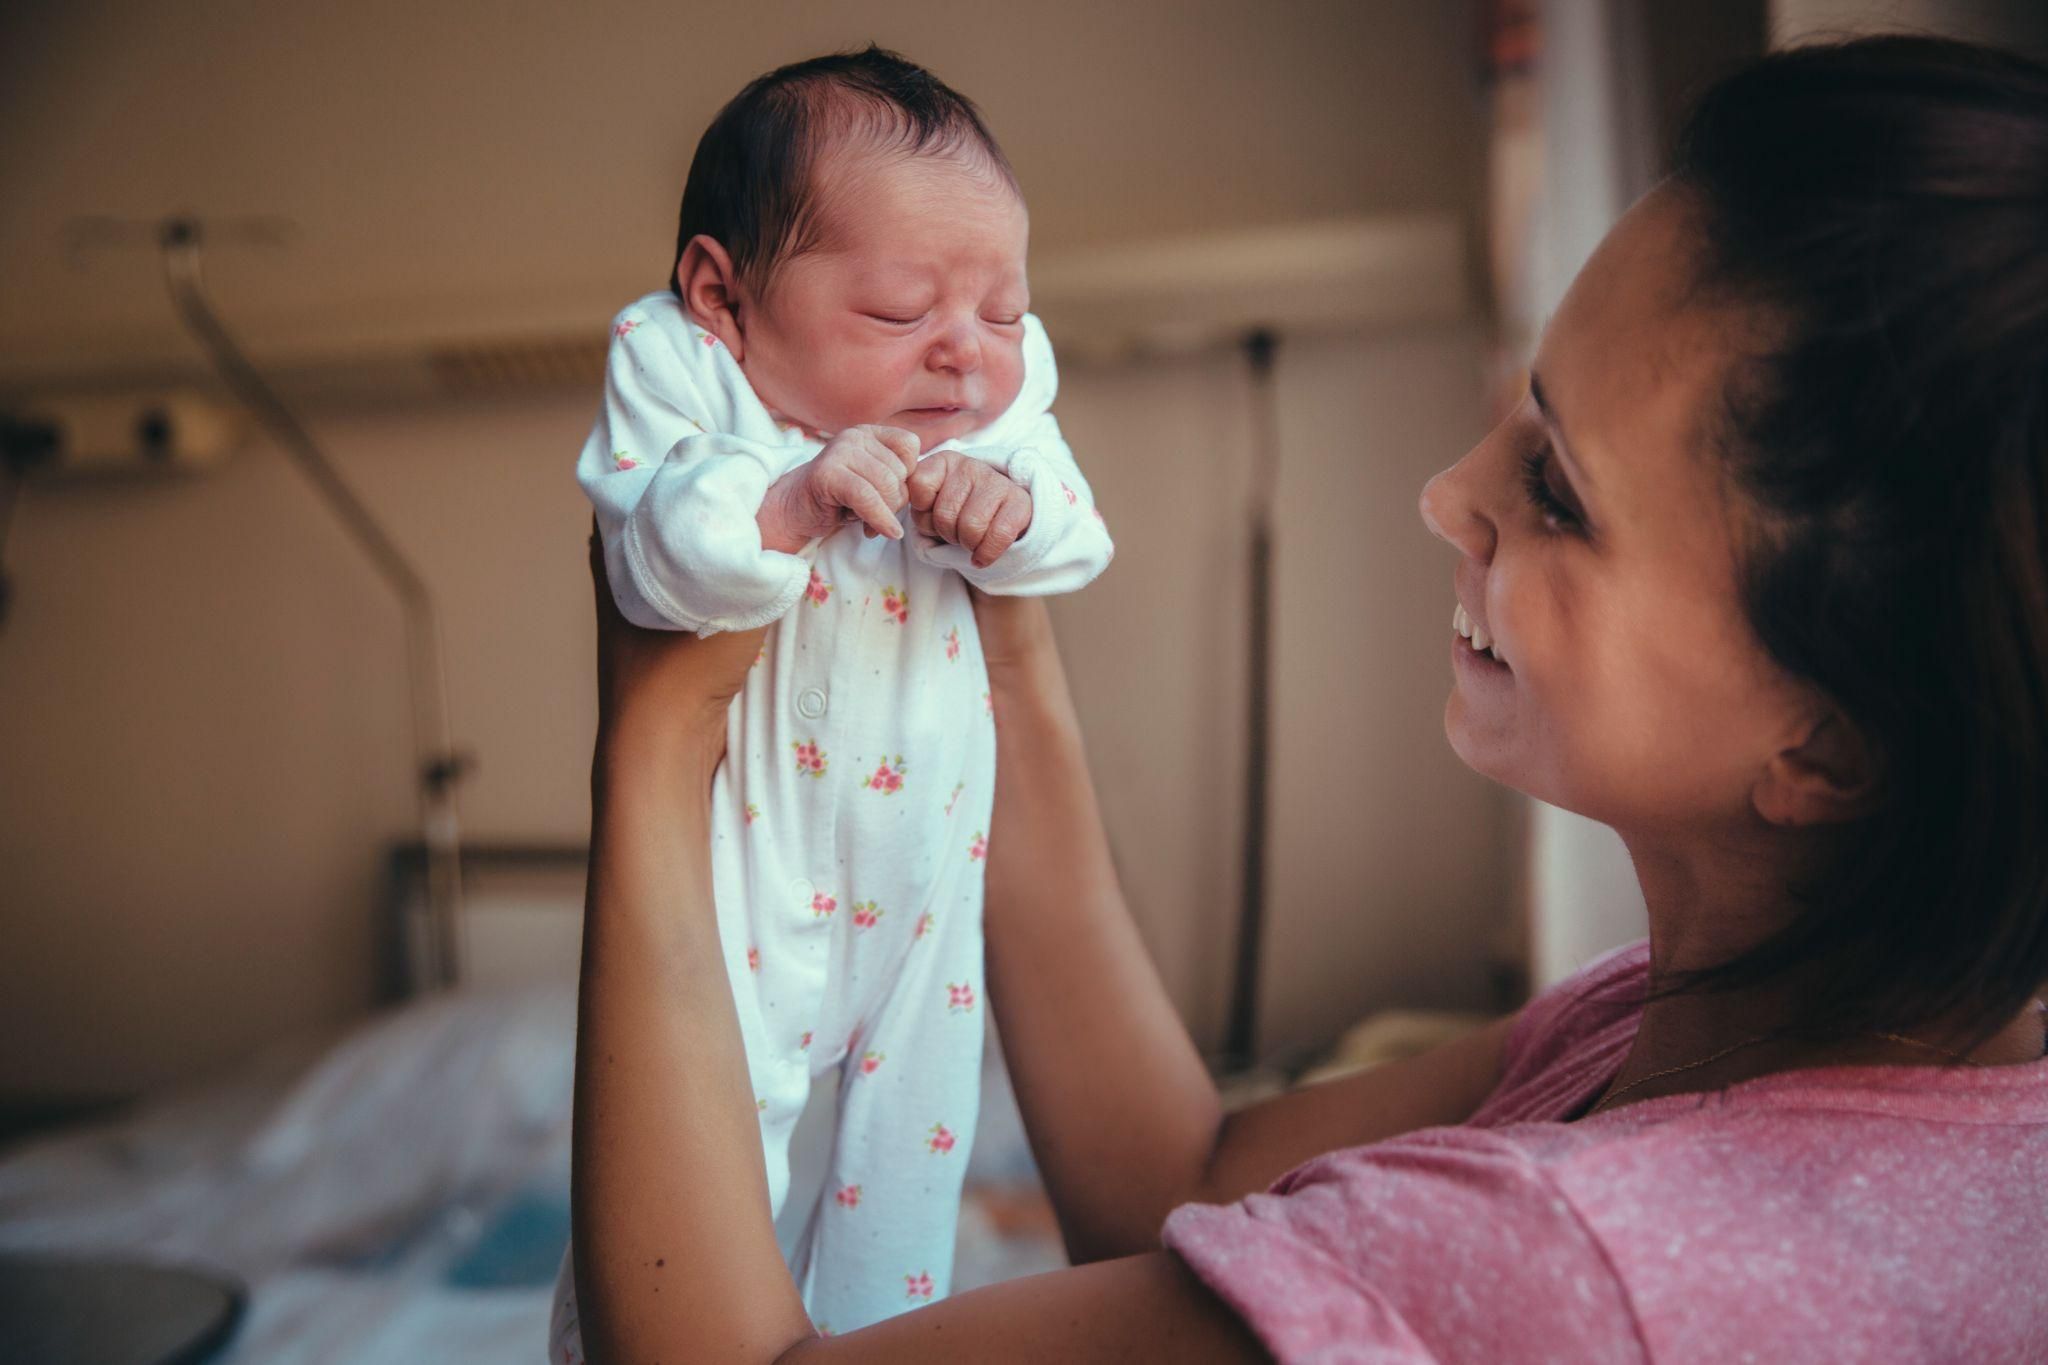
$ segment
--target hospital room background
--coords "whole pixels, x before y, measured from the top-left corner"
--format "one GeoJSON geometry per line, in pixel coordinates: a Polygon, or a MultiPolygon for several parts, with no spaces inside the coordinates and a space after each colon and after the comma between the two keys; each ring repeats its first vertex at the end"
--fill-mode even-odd
{"type": "MultiPolygon", "coordinates": [[[[1514,1004],[1642,927],[1628,864],[1608,831],[1497,789],[1461,767],[1442,738],[1453,556],[1420,525],[1415,495],[1512,400],[1541,321],[1603,228],[1647,185],[1687,93],[1769,45],[1894,26],[2044,47],[2048,20],[2028,0],[1045,0],[1029,6],[933,3],[167,4],[85,0],[0,15],[0,1208],[0,1341],[52,1343],[36,1360],[337,1362],[539,1360],[554,1266],[567,1233],[568,1105],[594,693],[587,506],[570,474],[595,409],[608,317],[664,279],[688,153],[709,116],[749,77],[786,61],[874,41],[921,61],[982,105],[1029,197],[1033,301],[1062,357],[1058,414],[1119,541],[1114,569],[1053,609],[1125,891],[1167,988],[1233,1098],[1397,1056],[1514,1004]]],[[[959,1258],[963,1286],[1063,1263],[994,1049],[959,1258]]]]}

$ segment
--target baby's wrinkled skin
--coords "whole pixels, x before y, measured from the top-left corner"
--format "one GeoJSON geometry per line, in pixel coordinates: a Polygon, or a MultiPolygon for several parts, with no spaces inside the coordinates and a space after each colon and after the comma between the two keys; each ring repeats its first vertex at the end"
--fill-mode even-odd
{"type": "Polygon", "coordinates": [[[865,534],[901,538],[898,511],[908,504],[918,530],[969,550],[978,566],[990,565],[1029,528],[1030,495],[988,463],[949,450],[920,460],[921,451],[984,426],[1010,407],[1022,385],[1028,215],[1015,190],[995,170],[964,156],[875,149],[840,155],[820,170],[819,199],[827,225],[818,247],[779,262],[758,295],[739,277],[723,247],[708,237],[693,238],[676,268],[685,308],[729,350],[768,409],[827,441],[824,450],[771,485],[757,518],[765,548],[791,552],[846,523],[863,522],[865,534]]]}

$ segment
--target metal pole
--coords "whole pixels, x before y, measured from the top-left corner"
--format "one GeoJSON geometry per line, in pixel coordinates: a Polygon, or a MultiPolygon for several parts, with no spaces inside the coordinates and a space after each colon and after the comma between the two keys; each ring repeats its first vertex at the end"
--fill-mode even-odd
{"type": "Polygon", "coordinates": [[[459,820],[453,791],[468,761],[453,749],[442,646],[436,609],[427,585],[288,408],[238,348],[206,297],[201,270],[202,225],[191,218],[172,218],[160,224],[159,237],[171,294],[182,321],[206,350],[225,383],[254,414],[302,472],[398,596],[405,615],[412,730],[422,843],[426,854],[428,916],[427,973],[430,985],[452,986],[458,974],[458,929],[461,892],[459,820]]]}
{"type": "Polygon", "coordinates": [[[1279,455],[1278,407],[1273,381],[1277,339],[1271,330],[1259,329],[1243,339],[1254,409],[1253,466],[1249,502],[1247,753],[1244,814],[1244,844],[1238,937],[1225,1054],[1232,1067],[1249,1067],[1255,1060],[1259,974],[1263,933],[1270,738],[1270,658],[1272,601],[1273,505],[1279,455]]]}

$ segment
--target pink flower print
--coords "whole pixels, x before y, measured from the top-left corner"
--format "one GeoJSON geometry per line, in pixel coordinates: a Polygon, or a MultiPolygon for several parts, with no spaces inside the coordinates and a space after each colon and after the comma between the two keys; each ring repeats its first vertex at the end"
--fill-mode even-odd
{"type": "Polygon", "coordinates": [[[707,331],[701,329],[697,329],[697,334],[699,338],[706,346],[713,347],[717,346],[719,342],[717,337],[707,331]]]}
{"type": "Polygon", "coordinates": [[[957,984],[948,983],[949,1000],[948,1007],[949,1013],[954,1013],[970,1011],[974,1008],[976,996],[971,984],[957,984]]]}
{"type": "Polygon", "coordinates": [[[986,857],[988,847],[985,832],[978,831],[968,851],[969,856],[971,861],[980,861],[986,857]]]}
{"type": "Polygon", "coordinates": [[[945,637],[945,648],[946,656],[949,661],[957,661],[960,651],[960,642],[957,626],[949,629],[945,637]]]}
{"type": "Polygon", "coordinates": [[[944,809],[944,814],[950,816],[959,796],[964,789],[964,783],[957,783],[944,809]]]}
{"type": "Polygon", "coordinates": [[[895,794],[903,787],[905,764],[901,755],[895,755],[892,766],[889,761],[882,761],[875,772],[863,780],[862,786],[884,794],[895,794]]]}
{"type": "Polygon", "coordinates": [[[813,740],[793,743],[799,776],[822,778],[827,769],[827,754],[818,747],[817,741],[813,740]]]}
{"type": "Polygon", "coordinates": [[[907,590],[901,590],[890,584],[884,588],[883,603],[885,612],[898,624],[907,624],[909,597],[907,590]]]}
{"type": "Polygon", "coordinates": [[[810,570],[808,583],[804,594],[813,606],[822,606],[833,592],[833,586],[821,578],[814,566],[810,570]]]}
{"type": "Polygon", "coordinates": [[[751,802],[744,805],[743,822],[749,826],[757,821],[760,817],[760,812],[756,804],[751,802]]]}
{"type": "Polygon", "coordinates": [[[864,1075],[872,1075],[886,1059],[885,1054],[873,1051],[863,1052],[859,1065],[860,1073],[864,1075]]]}
{"type": "Polygon", "coordinates": [[[933,913],[925,912],[919,918],[914,928],[913,935],[914,940],[921,939],[930,931],[936,921],[933,913]]]}
{"type": "Polygon", "coordinates": [[[616,469],[620,471],[632,470],[638,466],[637,460],[632,457],[630,453],[624,450],[613,451],[613,457],[616,469]]]}
{"type": "Polygon", "coordinates": [[[764,1098],[757,1097],[756,1103],[757,1113],[766,1111],[768,1107],[768,1101],[764,1098]]]}
{"type": "Polygon", "coordinates": [[[872,928],[884,913],[875,901],[869,901],[854,903],[853,922],[857,928],[872,928]]]}
{"type": "Polygon", "coordinates": [[[928,1302],[934,1295],[935,1285],[928,1273],[921,1272],[916,1275],[905,1275],[907,1291],[906,1298],[928,1302]]]}
{"type": "Polygon", "coordinates": [[[1077,504],[1078,498],[1074,490],[1063,481],[1061,481],[1061,486],[1065,494],[1066,500],[1071,505],[1077,504]]]}
{"type": "Polygon", "coordinates": [[[749,970],[755,972],[760,971],[761,955],[757,946],[750,946],[747,951],[746,958],[749,970]]]}
{"type": "Polygon", "coordinates": [[[765,659],[766,648],[765,643],[757,650],[757,654],[753,662],[750,667],[758,665],[765,659]]]}
{"type": "Polygon", "coordinates": [[[861,1198],[861,1186],[857,1184],[849,1184],[839,1189],[835,1195],[836,1201],[843,1207],[850,1209],[858,1208],[861,1198]]]}
{"type": "Polygon", "coordinates": [[[634,319],[619,321],[613,328],[613,337],[621,339],[627,337],[641,324],[640,320],[634,319]]]}
{"type": "Polygon", "coordinates": [[[813,1032],[807,1029],[801,1036],[799,1044],[800,1050],[808,1050],[812,1044],[813,1038],[813,1032]]]}
{"type": "Polygon", "coordinates": [[[992,694],[990,691],[985,691],[982,695],[985,708],[985,714],[993,715],[992,694]]]}
{"type": "Polygon", "coordinates": [[[947,1154],[953,1149],[956,1139],[954,1133],[941,1122],[932,1126],[926,1145],[930,1154],[947,1154]]]}
{"type": "Polygon", "coordinates": [[[824,892],[818,892],[813,895],[810,903],[810,907],[815,917],[823,917],[831,915],[837,908],[836,898],[824,892]]]}

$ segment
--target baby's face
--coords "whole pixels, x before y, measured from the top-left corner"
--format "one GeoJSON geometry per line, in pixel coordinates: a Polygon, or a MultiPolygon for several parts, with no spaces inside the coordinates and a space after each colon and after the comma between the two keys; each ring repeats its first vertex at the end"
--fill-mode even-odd
{"type": "Polygon", "coordinates": [[[988,424],[1008,408],[1022,386],[1022,319],[1029,302],[1025,266],[1028,220],[1022,201],[1002,179],[950,157],[865,153],[822,171],[821,204],[827,219],[824,247],[780,264],[763,301],[741,296],[742,369],[767,407],[817,433],[832,433],[857,424],[883,424],[911,430],[926,450],[988,424]]]}

